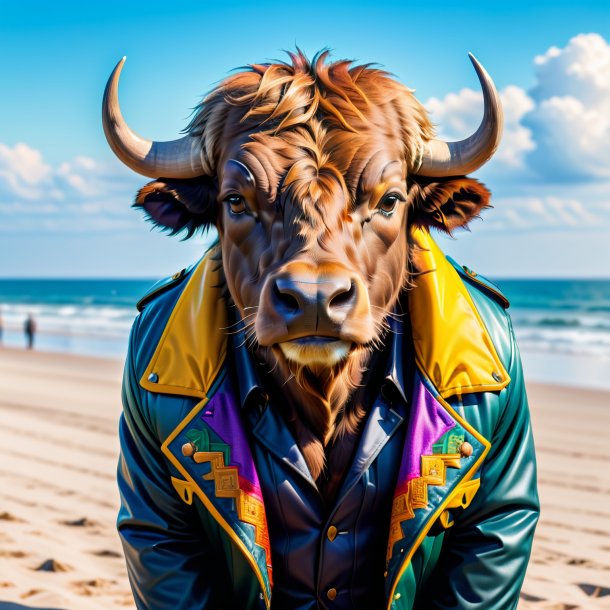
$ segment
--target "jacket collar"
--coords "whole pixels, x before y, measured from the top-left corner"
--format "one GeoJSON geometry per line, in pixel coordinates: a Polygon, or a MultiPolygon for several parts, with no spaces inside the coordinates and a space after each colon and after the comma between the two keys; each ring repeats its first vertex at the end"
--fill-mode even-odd
{"type": "Polygon", "coordinates": [[[217,251],[217,246],[209,251],[195,267],[187,281],[184,289],[173,309],[152,357],[140,380],[141,387],[155,393],[182,395],[205,399],[221,370],[226,356],[228,315],[224,299],[219,266],[215,258],[217,251]]]}
{"type": "MultiPolygon", "coordinates": [[[[385,392],[390,388],[398,394],[403,401],[407,403],[408,388],[410,384],[408,376],[410,372],[408,365],[409,360],[405,361],[405,336],[409,326],[403,320],[401,316],[397,314],[388,321],[390,331],[387,336],[387,349],[388,353],[384,373],[384,383],[381,390],[385,392]]],[[[235,324],[240,330],[233,335],[232,346],[232,356],[235,364],[238,394],[241,407],[246,408],[262,397],[266,396],[265,387],[253,356],[245,344],[245,338],[241,331],[243,326],[240,321],[235,324]]]]}
{"type": "MultiPolygon", "coordinates": [[[[416,285],[408,294],[408,305],[417,368],[436,388],[442,398],[481,391],[499,391],[508,385],[510,379],[499,358],[491,339],[468,291],[454,268],[445,257],[428,232],[422,229],[413,229],[410,240],[417,252],[418,277],[416,285]]],[[[227,348],[227,308],[223,297],[220,273],[214,249],[196,266],[168,321],[154,353],[140,381],[142,387],[153,392],[185,395],[205,399],[224,362],[227,348]]],[[[400,350],[394,332],[387,378],[404,397],[404,375],[401,369],[400,350]]],[[[261,382],[254,376],[246,378],[243,398],[261,382]]]]}
{"type": "Polygon", "coordinates": [[[442,398],[482,391],[499,391],[508,385],[510,378],[500,359],[490,336],[469,292],[453,266],[447,259],[426,230],[419,228],[412,230],[410,240],[415,252],[415,264],[419,274],[416,279],[416,286],[408,293],[408,300],[416,363],[419,370],[435,387],[442,398]]]}

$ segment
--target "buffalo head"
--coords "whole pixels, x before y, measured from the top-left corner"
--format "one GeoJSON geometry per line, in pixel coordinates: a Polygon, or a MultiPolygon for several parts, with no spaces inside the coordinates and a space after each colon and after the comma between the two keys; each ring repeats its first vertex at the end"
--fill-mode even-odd
{"type": "Polygon", "coordinates": [[[130,169],[156,179],[140,190],[135,201],[154,223],[175,233],[213,226],[218,230],[223,271],[229,295],[240,315],[250,347],[267,362],[277,381],[305,424],[296,430],[315,477],[321,471],[323,459],[314,455],[342,430],[343,434],[356,427],[358,408],[349,417],[341,410],[355,387],[359,385],[370,354],[382,347],[388,320],[399,296],[410,283],[412,270],[409,230],[414,224],[449,231],[464,226],[489,203],[489,191],[477,181],[463,176],[484,164],[497,148],[502,128],[502,113],[498,95],[486,71],[471,57],[483,89],[485,105],[484,118],[478,130],[465,140],[450,143],[435,139],[426,111],[409,90],[380,70],[343,61],[328,64],[326,52],[310,61],[298,51],[285,63],[254,65],[225,79],[198,107],[184,137],[171,142],[152,142],[133,133],[122,118],[117,97],[122,60],[110,77],[104,97],[103,119],[106,136],[114,152],[130,169]]]}

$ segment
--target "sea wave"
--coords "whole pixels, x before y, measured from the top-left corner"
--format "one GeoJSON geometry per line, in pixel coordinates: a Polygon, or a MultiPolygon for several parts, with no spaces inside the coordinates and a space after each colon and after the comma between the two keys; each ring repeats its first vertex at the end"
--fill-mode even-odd
{"type": "Polygon", "coordinates": [[[557,314],[551,315],[547,312],[544,314],[524,314],[517,311],[512,316],[514,326],[526,328],[570,329],[577,329],[601,331],[606,331],[610,332],[610,316],[593,316],[589,315],[569,316],[557,314]]]}
{"type": "MultiPolygon", "coordinates": [[[[74,292],[71,299],[62,294],[61,285],[46,290],[43,299],[37,300],[32,290],[29,294],[15,289],[8,300],[0,292],[0,310],[3,320],[5,344],[23,345],[23,326],[28,315],[33,315],[37,323],[37,333],[42,338],[47,337],[53,349],[76,351],[114,353],[118,356],[123,355],[131,325],[137,313],[135,306],[138,297],[145,292],[149,284],[140,280],[137,285],[129,286],[130,293],[122,286],[123,293],[116,293],[107,286],[89,294],[89,286],[79,287],[79,292],[69,284],[65,285],[74,292]]],[[[610,358],[610,306],[604,297],[593,302],[565,303],[552,309],[549,298],[543,307],[525,307],[514,302],[509,310],[521,350],[548,353],[579,354],[610,358]]],[[[522,302],[528,294],[524,291],[521,295],[522,302]]]]}
{"type": "Polygon", "coordinates": [[[32,315],[35,320],[38,334],[61,334],[69,336],[86,336],[104,338],[121,338],[127,335],[137,312],[134,307],[90,306],[62,305],[58,306],[36,303],[27,304],[5,304],[2,308],[2,314],[5,330],[15,332],[21,330],[28,316],[32,315]]]}

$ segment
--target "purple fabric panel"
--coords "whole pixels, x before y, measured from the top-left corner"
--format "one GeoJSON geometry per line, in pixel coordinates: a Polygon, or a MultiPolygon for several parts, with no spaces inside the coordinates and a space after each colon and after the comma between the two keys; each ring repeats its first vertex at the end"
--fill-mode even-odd
{"type": "Polygon", "coordinates": [[[398,479],[399,486],[414,478],[421,476],[421,455],[432,455],[432,445],[449,430],[455,427],[456,423],[443,407],[435,398],[426,387],[418,374],[416,374],[410,408],[410,412],[407,436],[398,479]]]}
{"type": "Polygon", "coordinates": [[[218,391],[204,408],[201,418],[225,443],[231,447],[231,465],[239,466],[239,476],[247,480],[256,488],[260,489],[260,485],[254,462],[239,413],[239,408],[232,395],[218,391]]]}

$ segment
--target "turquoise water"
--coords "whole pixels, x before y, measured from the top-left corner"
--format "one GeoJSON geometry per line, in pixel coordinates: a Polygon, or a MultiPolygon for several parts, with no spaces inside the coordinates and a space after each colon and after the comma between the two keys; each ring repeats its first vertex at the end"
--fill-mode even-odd
{"type": "Polygon", "coordinates": [[[3,344],[11,346],[24,346],[23,325],[28,314],[34,315],[37,325],[36,347],[41,350],[77,353],[92,355],[124,357],[130,328],[136,313],[135,304],[155,281],[145,279],[127,280],[123,279],[57,280],[12,279],[0,281],[0,313],[3,319],[3,344]]]}
{"type": "MultiPolygon", "coordinates": [[[[524,360],[527,377],[531,379],[610,388],[610,280],[500,280],[495,281],[511,301],[510,312],[524,360]]],[[[24,346],[23,323],[30,312],[37,320],[38,330],[36,348],[45,350],[121,357],[125,354],[129,329],[136,313],[135,304],[155,281],[151,279],[119,280],[39,280],[26,279],[22,280],[0,280],[0,310],[4,325],[3,344],[14,346],[24,346]]]]}

